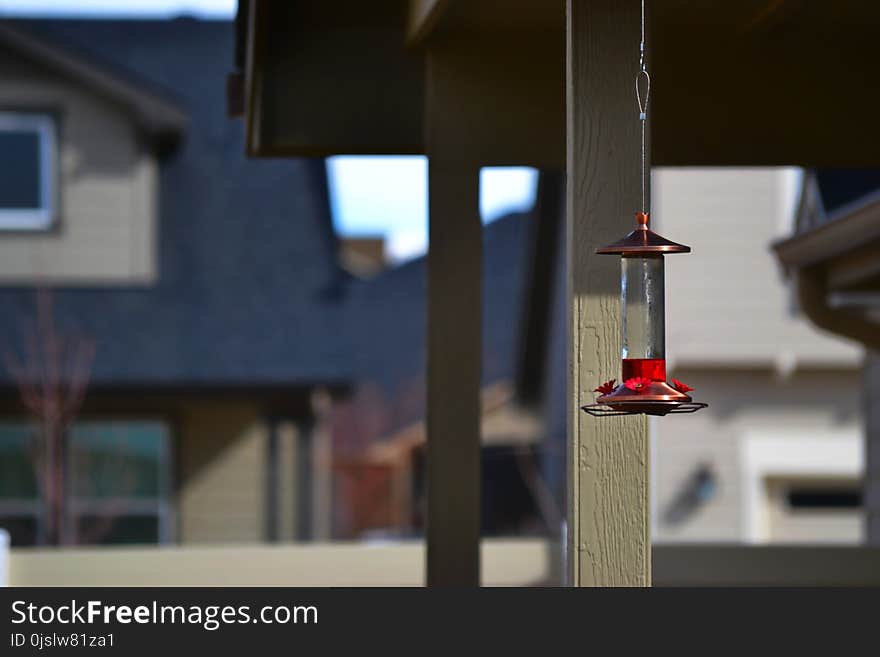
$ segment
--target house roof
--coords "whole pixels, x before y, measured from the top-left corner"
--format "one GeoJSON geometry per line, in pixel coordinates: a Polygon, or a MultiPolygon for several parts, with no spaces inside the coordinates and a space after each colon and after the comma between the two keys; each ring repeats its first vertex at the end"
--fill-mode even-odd
{"type": "Polygon", "coordinates": [[[800,209],[795,234],[774,244],[774,248],[781,262],[788,268],[824,267],[826,282],[832,287],[840,289],[866,287],[873,290],[880,281],[880,169],[826,169],[809,172],[805,178],[800,209]]]}
{"type": "MultiPolygon", "coordinates": [[[[348,334],[344,326],[344,277],[337,265],[323,162],[303,160],[256,160],[245,158],[242,124],[225,116],[224,86],[234,39],[232,22],[180,20],[60,20],[2,21],[1,26],[28,33],[33,43],[65,44],[65,50],[93,61],[111,61],[124,78],[167,90],[189,119],[184,140],[160,160],[158,212],[158,281],[151,287],[55,288],[54,302],[58,326],[92,336],[98,345],[91,382],[93,386],[183,386],[292,385],[348,381],[353,375],[348,334]]],[[[4,287],[0,289],[0,343],[6,351],[22,348],[23,318],[33,317],[33,287],[4,287]]],[[[8,373],[0,374],[9,385],[8,373]]]]}
{"type": "Polygon", "coordinates": [[[0,23],[0,43],[17,52],[91,88],[97,93],[125,107],[144,129],[154,136],[172,139],[178,137],[185,127],[187,119],[185,111],[170,95],[140,76],[136,76],[107,60],[88,55],[79,48],[64,47],[57,39],[49,40],[35,36],[24,26],[7,22],[0,23]]]}

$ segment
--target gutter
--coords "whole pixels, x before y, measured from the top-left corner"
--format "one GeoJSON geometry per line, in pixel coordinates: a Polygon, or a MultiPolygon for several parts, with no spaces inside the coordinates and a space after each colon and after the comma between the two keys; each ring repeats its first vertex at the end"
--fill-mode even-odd
{"type": "Polygon", "coordinates": [[[835,334],[852,339],[871,349],[880,350],[880,323],[873,321],[866,310],[845,309],[830,306],[824,274],[819,267],[797,269],[792,272],[792,277],[800,307],[806,316],[818,327],[835,334]]]}

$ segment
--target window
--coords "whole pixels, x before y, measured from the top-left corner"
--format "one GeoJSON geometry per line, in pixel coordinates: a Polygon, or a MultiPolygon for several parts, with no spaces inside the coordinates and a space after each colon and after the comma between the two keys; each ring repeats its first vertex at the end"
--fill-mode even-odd
{"type": "Polygon", "coordinates": [[[13,230],[41,230],[50,227],[55,217],[56,193],[56,163],[57,151],[55,122],[50,115],[0,112],[0,229],[13,230]]]}
{"type": "Polygon", "coordinates": [[[856,509],[862,506],[862,494],[859,489],[845,486],[834,487],[792,488],[788,490],[787,495],[788,506],[792,509],[856,509]]]}
{"type": "Polygon", "coordinates": [[[40,544],[42,537],[42,528],[41,524],[42,508],[36,479],[29,450],[27,425],[19,424],[5,424],[0,427],[0,526],[9,532],[12,546],[40,544]]]}
{"type": "Polygon", "coordinates": [[[810,476],[769,477],[765,482],[768,496],[767,528],[769,541],[780,543],[816,543],[859,544],[863,539],[863,522],[861,484],[858,478],[810,476]]]}
{"type": "Polygon", "coordinates": [[[741,448],[741,487],[745,540],[755,543],[857,543],[862,540],[863,526],[859,495],[864,467],[863,438],[855,427],[836,427],[828,430],[811,430],[807,436],[803,429],[750,431],[743,437],[741,448]]]}
{"type": "Polygon", "coordinates": [[[70,521],[75,542],[88,544],[103,543],[156,543],[169,541],[170,519],[170,481],[168,433],[162,422],[88,422],[75,425],[70,432],[69,458],[70,521]]]}
{"type": "MultiPolygon", "coordinates": [[[[170,484],[170,450],[168,429],[163,423],[155,421],[106,421],[102,422],[79,422],[68,431],[67,464],[66,534],[73,544],[144,544],[168,542],[171,530],[170,484]]],[[[32,456],[36,426],[20,423],[2,423],[0,427],[0,526],[9,531],[13,545],[37,545],[45,543],[45,509],[41,499],[32,456]]]]}

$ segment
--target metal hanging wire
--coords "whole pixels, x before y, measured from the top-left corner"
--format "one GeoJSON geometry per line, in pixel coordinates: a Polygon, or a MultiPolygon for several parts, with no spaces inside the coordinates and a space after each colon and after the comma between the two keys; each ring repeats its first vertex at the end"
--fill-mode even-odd
{"type": "Polygon", "coordinates": [[[641,198],[642,212],[649,214],[649,202],[647,198],[649,169],[647,158],[646,133],[647,112],[651,85],[651,79],[647,70],[645,58],[646,36],[646,21],[645,0],[641,1],[641,36],[639,50],[639,68],[635,80],[635,89],[641,132],[641,198]],[[644,92],[641,91],[644,86],[644,92]]]}

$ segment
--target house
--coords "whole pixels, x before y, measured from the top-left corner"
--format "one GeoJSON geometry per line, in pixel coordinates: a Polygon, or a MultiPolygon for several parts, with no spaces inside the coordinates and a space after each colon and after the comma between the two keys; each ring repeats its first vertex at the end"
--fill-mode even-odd
{"type": "Polygon", "coordinates": [[[864,470],[861,385],[864,350],[859,344],[814,327],[803,314],[773,256],[770,245],[791,230],[797,219],[801,174],[796,168],[662,168],[654,172],[654,206],[662,234],[686,236],[694,251],[689,257],[667,259],[668,366],[673,375],[692,386],[710,407],[692,416],[670,416],[651,423],[653,470],[653,537],[659,542],[806,543],[860,543],[864,537],[861,489],[864,470]]]}
{"type": "Polygon", "coordinates": [[[880,424],[878,420],[878,401],[880,397],[880,361],[877,354],[880,347],[880,327],[877,292],[880,288],[880,222],[878,195],[880,175],[876,169],[811,169],[804,178],[802,198],[796,225],[774,245],[777,258],[788,275],[797,301],[804,313],[817,327],[861,344],[867,353],[862,387],[854,393],[863,414],[865,436],[864,457],[865,483],[863,493],[865,517],[865,540],[874,545],[880,540],[880,486],[877,479],[880,466],[880,424]]]}
{"type": "Polygon", "coordinates": [[[0,179],[0,342],[3,352],[0,436],[3,467],[0,522],[11,530],[14,546],[50,540],[25,448],[33,427],[53,422],[54,402],[76,403],[79,391],[68,381],[24,414],[21,402],[26,382],[51,383],[50,364],[62,369],[78,359],[84,399],[69,432],[70,444],[63,468],[71,491],[60,532],[65,542],[232,542],[310,536],[309,510],[300,508],[310,489],[295,490],[296,453],[306,473],[316,399],[343,391],[353,374],[345,337],[341,291],[347,276],[339,265],[327,199],[324,165],[319,161],[250,161],[244,156],[242,126],[225,115],[226,60],[236,35],[230,23],[184,19],[169,21],[4,21],[0,27],[3,66],[0,75],[0,179]]]}
{"type": "MultiPolygon", "coordinates": [[[[365,537],[378,534],[412,535],[423,531],[418,444],[396,459],[412,475],[397,492],[396,515],[383,514],[377,493],[351,487],[371,465],[363,452],[398,450],[424,419],[425,259],[382,271],[381,243],[343,241],[334,233],[323,160],[247,160],[241,123],[225,116],[225,58],[235,39],[231,23],[182,19],[172,21],[110,20],[6,21],[0,27],[7,68],[0,85],[0,139],[37,139],[32,150],[4,148],[7,209],[0,213],[6,232],[0,234],[0,338],[4,359],[0,396],[0,468],[4,471],[0,523],[11,531],[14,546],[47,543],[220,543],[365,537]],[[47,426],[70,436],[62,474],[72,492],[56,504],[63,519],[55,536],[43,500],[54,499],[33,472],[30,440],[47,426]],[[31,384],[45,384],[44,360],[64,369],[55,396],[25,405],[31,384]],[[15,206],[26,184],[41,192],[28,216],[15,206]],[[61,401],[72,405],[60,428],[52,424],[52,404],[61,401]],[[55,354],[52,344],[65,339],[64,353],[55,354]],[[351,520],[366,504],[368,519],[351,520]]],[[[549,217],[554,242],[558,236],[560,176],[544,175],[535,211],[502,219],[486,227],[486,336],[483,365],[487,412],[484,530],[489,534],[557,531],[542,520],[520,470],[543,467],[536,448],[543,436],[538,410],[539,386],[522,372],[540,376],[546,340],[540,320],[530,337],[519,328],[550,310],[541,281],[553,260],[535,261],[539,215],[549,217]]],[[[556,481],[555,517],[560,514],[562,481],[556,481]]]]}

